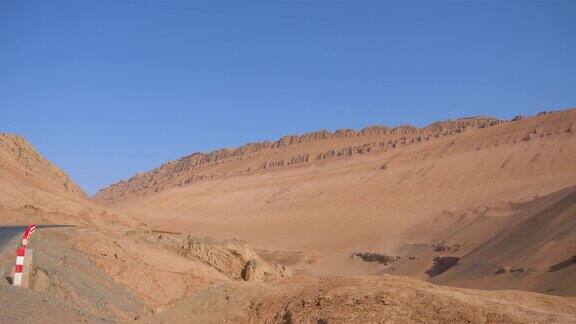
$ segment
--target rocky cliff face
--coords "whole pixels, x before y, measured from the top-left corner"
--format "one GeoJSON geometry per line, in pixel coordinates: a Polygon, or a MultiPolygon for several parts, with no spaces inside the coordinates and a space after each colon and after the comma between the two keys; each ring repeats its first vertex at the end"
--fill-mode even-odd
{"type": "Polygon", "coordinates": [[[469,130],[493,126],[505,122],[491,117],[471,117],[461,119],[436,122],[422,129],[407,124],[391,128],[379,125],[367,127],[359,131],[351,129],[340,129],[333,132],[324,130],[298,135],[287,135],[275,141],[266,141],[246,144],[237,148],[226,148],[207,153],[194,153],[174,161],[170,161],[148,172],[135,175],[131,178],[112,185],[99,191],[94,198],[98,203],[113,204],[136,197],[145,196],[176,187],[188,185],[199,181],[264,171],[306,164],[314,161],[348,157],[360,154],[368,154],[377,150],[387,150],[410,144],[432,140],[437,138],[465,132],[469,130]]]}

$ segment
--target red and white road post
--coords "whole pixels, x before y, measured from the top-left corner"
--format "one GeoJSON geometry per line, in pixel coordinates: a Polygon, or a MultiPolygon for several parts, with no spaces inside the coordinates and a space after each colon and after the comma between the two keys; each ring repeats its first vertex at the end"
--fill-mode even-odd
{"type": "Polygon", "coordinates": [[[14,286],[21,286],[23,277],[25,260],[27,256],[26,254],[27,246],[31,236],[34,232],[36,228],[36,225],[29,225],[24,232],[22,239],[22,244],[17,250],[16,262],[13,283],[14,286]]]}

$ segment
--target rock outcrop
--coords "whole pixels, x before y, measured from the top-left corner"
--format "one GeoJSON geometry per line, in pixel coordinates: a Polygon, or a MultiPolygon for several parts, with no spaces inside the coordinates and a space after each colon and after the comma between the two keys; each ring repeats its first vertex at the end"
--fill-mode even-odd
{"type": "Polygon", "coordinates": [[[225,240],[218,240],[206,237],[201,238],[190,234],[183,235],[179,234],[162,233],[150,231],[131,231],[126,235],[133,235],[157,246],[161,246],[170,251],[174,252],[187,258],[196,260],[216,269],[227,277],[234,280],[257,281],[283,277],[290,277],[292,273],[290,268],[279,264],[266,262],[244,241],[235,239],[225,240]]]}
{"type": "Polygon", "coordinates": [[[443,240],[436,244],[432,245],[434,251],[437,252],[455,252],[459,250],[462,245],[462,244],[454,242],[450,242],[443,240]]]}
{"type": "Polygon", "coordinates": [[[209,238],[198,238],[191,235],[187,235],[183,237],[180,253],[188,258],[193,258],[205,263],[215,268],[222,273],[231,278],[238,280],[254,281],[263,280],[280,277],[287,277],[291,276],[291,270],[287,267],[277,264],[273,264],[263,261],[258,255],[246,242],[238,240],[231,240],[219,241],[209,238]]]}
{"type": "Polygon", "coordinates": [[[377,262],[386,265],[397,261],[401,259],[401,257],[399,256],[392,256],[380,253],[366,252],[356,252],[352,254],[352,257],[356,257],[360,258],[364,261],[369,262],[377,262]]]}

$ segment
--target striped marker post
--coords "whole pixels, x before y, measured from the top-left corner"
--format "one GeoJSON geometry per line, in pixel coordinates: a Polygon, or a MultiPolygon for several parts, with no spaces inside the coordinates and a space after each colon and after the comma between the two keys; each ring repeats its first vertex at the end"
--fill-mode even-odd
{"type": "Polygon", "coordinates": [[[26,247],[31,235],[33,234],[36,229],[36,225],[29,225],[24,232],[22,238],[22,244],[25,248],[26,247]]]}
{"type": "Polygon", "coordinates": [[[24,264],[26,253],[27,246],[31,236],[34,232],[36,228],[36,225],[29,225],[24,232],[22,239],[22,245],[17,249],[16,254],[16,260],[14,276],[13,283],[14,286],[22,286],[22,280],[24,268],[24,264]]]}

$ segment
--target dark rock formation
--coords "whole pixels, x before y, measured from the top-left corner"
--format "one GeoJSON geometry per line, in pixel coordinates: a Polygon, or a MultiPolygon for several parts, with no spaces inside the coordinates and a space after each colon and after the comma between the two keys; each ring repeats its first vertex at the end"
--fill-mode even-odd
{"type": "Polygon", "coordinates": [[[426,273],[429,277],[433,277],[439,275],[444,272],[456,265],[459,261],[460,259],[459,257],[451,256],[437,256],[435,257],[434,258],[434,263],[432,267],[426,271],[426,273]]]}
{"type": "Polygon", "coordinates": [[[351,257],[358,257],[367,262],[377,262],[386,265],[397,261],[401,259],[401,257],[397,256],[392,256],[380,253],[362,252],[354,252],[351,257]]]}

